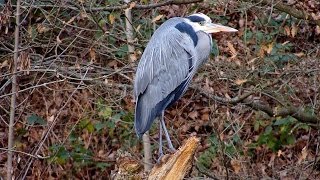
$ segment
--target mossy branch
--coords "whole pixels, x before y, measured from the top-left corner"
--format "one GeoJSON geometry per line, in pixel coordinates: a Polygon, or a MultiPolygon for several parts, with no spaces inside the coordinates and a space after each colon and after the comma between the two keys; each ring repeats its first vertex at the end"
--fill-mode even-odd
{"type": "Polygon", "coordinates": [[[248,95],[254,95],[254,92],[250,92],[243,94],[245,95],[240,95],[230,99],[228,99],[213,95],[207,92],[203,89],[196,86],[192,86],[193,89],[197,90],[203,95],[219,102],[227,104],[231,104],[233,105],[238,103],[242,103],[250,107],[255,110],[259,110],[264,112],[270,116],[272,117],[283,116],[291,116],[304,123],[310,123],[319,127],[320,117],[315,113],[311,113],[307,111],[304,107],[296,107],[292,105],[284,106],[279,106],[271,107],[270,105],[263,102],[259,100],[255,100],[248,95]]]}

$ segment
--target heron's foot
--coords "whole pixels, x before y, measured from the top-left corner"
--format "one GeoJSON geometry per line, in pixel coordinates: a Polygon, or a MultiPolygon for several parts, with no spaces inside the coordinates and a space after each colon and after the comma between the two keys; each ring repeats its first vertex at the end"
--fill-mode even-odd
{"type": "Polygon", "coordinates": [[[157,164],[160,164],[162,159],[164,155],[161,151],[161,154],[159,151],[159,156],[157,160],[157,164]]]}
{"type": "Polygon", "coordinates": [[[169,147],[169,152],[173,154],[177,152],[177,150],[173,147],[169,147]]]}

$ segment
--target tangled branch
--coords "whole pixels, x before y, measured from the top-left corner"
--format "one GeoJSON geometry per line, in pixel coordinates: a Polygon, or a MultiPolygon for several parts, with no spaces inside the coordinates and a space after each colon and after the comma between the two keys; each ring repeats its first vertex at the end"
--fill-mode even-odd
{"type": "Polygon", "coordinates": [[[289,6],[283,3],[279,2],[277,2],[273,4],[273,1],[267,0],[244,0],[242,1],[248,2],[252,1],[256,3],[260,3],[265,5],[269,5],[272,4],[272,6],[280,11],[284,12],[298,19],[308,20],[313,22],[320,26],[320,21],[319,19],[315,19],[312,15],[305,11],[296,9],[291,6],[289,6]]]}
{"type": "Polygon", "coordinates": [[[320,119],[318,115],[307,112],[305,108],[301,107],[296,107],[292,105],[284,106],[279,107],[277,106],[273,108],[268,104],[265,103],[260,100],[256,100],[250,96],[256,93],[253,91],[244,94],[230,99],[223,98],[212,94],[197,86],[192,86],[192,88],[198,91],[203,95],[219,102],[222,103],[234,105],[240,103],[242,103],[252,108],[252,109],[262,111],[272,117],[285,116],[291,116],[302,122],[314,124],[314,125],[319,126],[320,119]]]}
{"type": "MultiPolygon", "coordinates": [[[[130,3],[122,5],[116,6],[96,7],[83,7],[76,4],[73,4],[73,6],[62,6],[59,8],[66,8],[74,10],[82,9],[86,11],[104,11],[121,10],[129,8],[136,9],[150,9],[163,6],[170,5],[176,5],[189,4],[201,2],[204,0],[165,0],[167,1],[156,3],[152,3],[147,5],[135,4],[135,2],[130,3]]],[[[57,7],[57,5],[51,5],[47,4],[43,5],[44,4],[39,5],[35,5],[31,4],[27,6],[29,7],[38,8],[48,8],[57,7]]]]}

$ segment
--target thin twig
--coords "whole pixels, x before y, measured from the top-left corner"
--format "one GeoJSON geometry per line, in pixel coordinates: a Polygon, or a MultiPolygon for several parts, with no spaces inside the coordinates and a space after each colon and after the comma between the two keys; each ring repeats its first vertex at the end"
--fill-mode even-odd
{"type": "MultiPolygon", "coordinates": [[[[166,1],[158,3],[154,3],[146,5],[134,4],[127,4],[116,6],[97,7],[91,8],[93,7],[84,7],[79,10],[93,11],[108,11],[121,10],[126,9],[131,7],[129,6],[133,6],[132,9],[150,9],[163,6],[170,5],[176,5],[189,4],[201,2],[204,0],[166,0],[166,1]]],[[[58,7],[56,5],[46,4],[45,5],[41,4],[38,5],[34,5],[22,6],[25,8],[31,7],[34,8],[50,8],[54,7],[56,8],[58,7]]],[[[72,6],[58,6],[60,8],[65,8],[74,10],[78,10],[80,9],[78,7],[72,6]]]]}
{"type": "Polygon", "coordinates": [[[61,82],[65,81],[65,79],[61,79],[61,80],[54,81],[41,84],[39,84],[23,89],[15,92],[11,92],[11,93],[0,96],[0,99],[6,97],[6,96],[15,95],[22,92],[32,89],[39,88],[37,87],[47,86],[47,85],[61,82]]]}
{"type": "MultiPolygon", "coordinates": [[[[57,113],[54,120],[52,122],[49,126],[49,127],[42,137],[40,142],[38,144],[36,149],[33,154],[37,155],[46,139],[48,138],[48,136],[53,128],[56,124],[60,115],[61,114],[63,109],[68,105],[72,98],[75,93],[79,89],[82,84],[83,86],[83,82],[81,82],[77,87],[70,95],[66,102],[65,103],[60,109],[57,113]]],[[[25,178],[30,167],[32,163],[33,159],[30,159],[28,164],[24,172],[22,179],[26,179],[25,178]]],[[[82,78],[86,78],[85,77],[88,71],[86,71],[82,78]]]]}
{"type": "Polygon", "coordinates": [[[13,167],[12,168],[13,157],[12,159],[13,154],[12,150],[14,141],[14,128],[15,110],[16,102],[17,82],[17,76],[16,74],[17,70],[17,66],[19,51],[18,53],[19,47],[19,41],[20,21],[20,0],[17,0],[16,18],[15,35],[14,54],[13,70],[12,81],[12,94],[11,98],[10,115],[9,127],[8,142],[8,151],[9,149],[7,156],[7,179],[10,180],[12,179],[13,167]]]}
{"type": "Polygon", "coordinates": [[[22,154],[25,155],[35,158],[40,159],[47,159],[51,156],[47,156],[33,155],[22,151],[14,150],[15,149],[1,148],[0,146],[0,150],[6,151],[10,152],[9,151],[22,154]]]}
{"type": "Polygon", "coordinates": [[[302,19],[314,22],[315,23],[319,26],[320,26],[320,20],[313,18],[312,15],[307,12],[308,11],[299,10],[291,6],[289,6],[283,3],[279,2],[273,4],[273,0],[241,0],[247,2],[252,1],[266,5],[267,5],[271,4],[272,7],[279,10],[280,11],[284,12],[298,19],[302,19]]]}

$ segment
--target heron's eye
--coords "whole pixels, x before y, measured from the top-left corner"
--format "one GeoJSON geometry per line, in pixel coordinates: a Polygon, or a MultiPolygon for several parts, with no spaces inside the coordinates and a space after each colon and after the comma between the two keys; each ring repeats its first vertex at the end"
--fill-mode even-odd
{"type": "Polygon", "coordinates": [[[204,21],[202,21],[198,23],[202,26],[204,26],[206,22],[204,21]]]}

